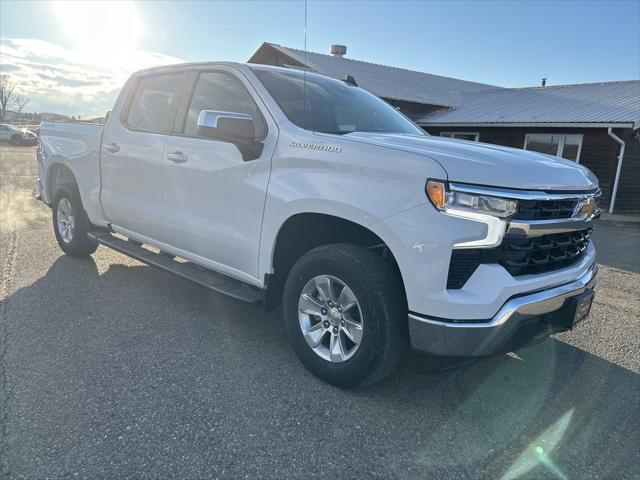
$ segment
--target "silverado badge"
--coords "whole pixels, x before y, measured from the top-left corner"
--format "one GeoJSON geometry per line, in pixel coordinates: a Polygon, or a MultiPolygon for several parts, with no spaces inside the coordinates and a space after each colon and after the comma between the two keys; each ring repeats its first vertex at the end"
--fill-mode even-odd
{"type": "Polygon", "coordinates": [[[289,146],[294,147],[310,149],[330,152],[337,153],[341,152],[342,148],[337,146],[324,145],[312,143],[307,143],[294,140],[289,141],[289,146]]]}

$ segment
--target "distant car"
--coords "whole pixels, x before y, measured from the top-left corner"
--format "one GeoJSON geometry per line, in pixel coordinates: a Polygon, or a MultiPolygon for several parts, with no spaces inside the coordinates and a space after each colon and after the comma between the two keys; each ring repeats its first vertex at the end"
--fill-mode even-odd
{"type": "Polygon", "coordinates": [[[17,145],[32,146],[37,145],[38,137],[35,133],[23,128],[19,128],[8,124],[0,124],[0,141],[6,141],[12,144],[17,145]]]}

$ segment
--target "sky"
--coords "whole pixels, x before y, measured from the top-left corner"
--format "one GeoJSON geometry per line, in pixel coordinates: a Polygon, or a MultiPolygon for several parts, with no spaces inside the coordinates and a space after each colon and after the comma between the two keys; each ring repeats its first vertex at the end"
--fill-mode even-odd
{"type": "MultiPolygon", "coordinates": [[[[506,1],[331,1],[309,0],[306,5],[306,43],[308,50],[327,54],[331,43],[346,44],[350,58],[507,87],[535,86],[546,76],[550,85],[640,79],[640,0],[614,1],[506,1]]],[[[31,99],[26,111],[65,113],[69,115],[98,116],[110,109],[123,82],[132,71],[150,66],[187,61],[231,60],[245,62],[264,41],[301,49],[305,47],[305,4],[304,0],[278,1],[119,1],[105,2],[0,0],[0,72],[9,73],[21,92],[31,99]]]]}

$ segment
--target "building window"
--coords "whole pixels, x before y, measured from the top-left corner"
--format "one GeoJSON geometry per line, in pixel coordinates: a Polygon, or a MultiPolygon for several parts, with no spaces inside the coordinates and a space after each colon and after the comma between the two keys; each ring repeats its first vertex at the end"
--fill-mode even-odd
{"type": "Polygon", "coordinates": [[[550,155],[559,156],[569,160],[579,162],[581,148],[583,135],[579,134],[526,134],[524,149],[550,155]]]}
{"type": "Polygon", "coordinates": [[[459,139],[463,140],[474,141],[479,142],[479,133],[475,132],[441,132],[440,136],[443,137],[459,139]]]}

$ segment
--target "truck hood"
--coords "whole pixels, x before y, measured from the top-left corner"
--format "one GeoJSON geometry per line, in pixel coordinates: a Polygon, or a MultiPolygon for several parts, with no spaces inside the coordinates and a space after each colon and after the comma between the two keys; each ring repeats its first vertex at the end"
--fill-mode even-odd
{"type": "Polygon", "coordinates": [[[384,134],[355,132],[344,136],[345,140],[367,143],[389,148],[398,149],[427,156],[441,164],[447,173],[449,181],[500,187],[537,190],[590,190],[597,187],[599,181],[590,170],[572,161],[524,150],[488,144],[439,137],[401,134],[384,134]]]}

